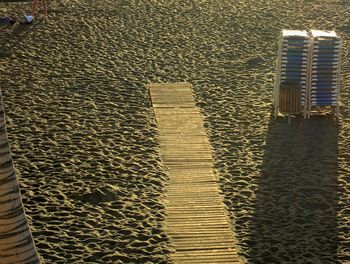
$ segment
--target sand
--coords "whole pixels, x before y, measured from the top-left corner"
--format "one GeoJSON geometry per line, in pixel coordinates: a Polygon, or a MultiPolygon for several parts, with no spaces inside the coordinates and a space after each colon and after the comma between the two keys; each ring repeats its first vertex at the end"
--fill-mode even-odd
{"type": "MultiPolygon", "coordinates": [[[[0,84],[6,109],[8,131],[26,211],[29,217],[38,251],[46,263],[169,263],[169,252],[173,249],[164,230],[165,209],[163,204],[167,179],[158,151],[157,129],[145,82],[189,82],[193,84],[196,102],[202,113],[215,156],[215,167],[237,238],[240,254],[249,263],[346,263],[350,261],[350,126],[349,103],[350,70],[348,48],[350,36],[350,1],[285,0],[253,1],[244,0],[230,1],[158,1],[66,0],[49,2],[49,20],[40,19],[30,27],[17,26],[0,30],[0,84]],[[273,120],[272,115],[272,97],[278,34],[283,29],[335,29],[344,40],[340,121],[336,123],[329,116],[314,117],[309,120],[294,119],[291,126],[283,119],[273,120]]],[[[30,2],[0,2],[0,14],[18,18],[30,9],[30,2]]]]}

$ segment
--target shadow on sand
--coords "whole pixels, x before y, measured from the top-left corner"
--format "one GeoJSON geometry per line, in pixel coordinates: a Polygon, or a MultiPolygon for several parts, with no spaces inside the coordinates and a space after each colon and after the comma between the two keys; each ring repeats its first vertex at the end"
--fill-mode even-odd
{"type": "Polygon", "coordinates": [[[35,29],[42,24],[44,20],[43,19],[35,21],[36,22],[30,25],[28,25],[22,24],[18,22],[14,25],[12,25],[0,26],[0,38],[4,39],[4,43],[10,41],[11,45],[9,45],[9,49],[7,49],[3,47],[0,51],[0,59],[3,59],[7,57],[10,57],[12,53],[11,50],[14,45],[15,47],[17,42],[18,43],[25,40],[26,36],[35,29]]]}
{"type": "Polygon", "coordinates": [[[0,23],[0,33],[6,33],[15,37],[19,37],[23,35],[25,35],[40,25],[44,20],[45,19],[37,19],[35,22],[29,25],[24,24],[19,21],[17,21],[14,25],[8,24],[0,23]]]}
{"type": "Polygon", "coordinates": [[[40,20],[36,20],[33,24],[29,25],[23,24],[20,23],[15,26],[12,32],[12,34],[13,36],[18,38],[25,37],[28,33],[32,31],[42,23],[43,21],[41,18],[40,20]]]}
{"type": "Polygon", "coordinates": [[[250,249],[248,255],[249,263],[334,263],[338,263],[336,256],[338,243],[336,214],[339,189],[337,180],[338,170],[338,126],[337,122],[328,117],[320,117],[303,120],[294,120],[292,124],[288,125],[287,119],[274,120],[272,116],[269,124],[263,161],[261,167],[261,175],[258,185],[253,219],[250,226],[250,249]]]}

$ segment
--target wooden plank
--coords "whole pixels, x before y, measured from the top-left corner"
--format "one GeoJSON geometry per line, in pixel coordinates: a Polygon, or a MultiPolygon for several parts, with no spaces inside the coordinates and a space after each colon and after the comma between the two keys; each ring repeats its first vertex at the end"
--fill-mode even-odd
{"type": "Polygon", "coordinates": [[[218,182],[213,170],[212,152],[199,110],[195,106],[191,85],[184,83],[171,83],[167,84],[150,84],[149,89],[159,131],[160,156],[167,169],[169,180],[167,186],[167,196],[165,201],[167,210],[166,229],[175,250],[171,255],[173,263],[241,263],[235,248],[235,241],[218,187],[218,182]]]}

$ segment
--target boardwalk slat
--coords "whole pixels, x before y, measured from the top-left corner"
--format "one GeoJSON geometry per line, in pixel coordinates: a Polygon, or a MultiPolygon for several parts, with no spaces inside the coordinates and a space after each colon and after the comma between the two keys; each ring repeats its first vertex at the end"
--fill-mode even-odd
{"type": "Polygon", "coordinates": [[[203,124],[200,111],[196,108],[192,93],[191,85],[184,83],[173,83],[171,84],[150,84],[149,89],[159,131],[160,155],[163,162],[166,167],[169,178],[167,186],[166,209],[167,209],[166,230],[176,251],[170,255],[174,263],[240,263],[235,247],[235,241],[220,194],[216,177],[213,171],[212,151],[203,124]]]}
{"type": "Polygon", "coordinates": [[[201,234],[195,233],[192,233],[188,234],[173,234],[173,238],[180,239],[178,240],[185,239],[189,239],[196,238],[205,239],[209,238],[214,237],[226,238],[228,240],[232,239],[231,238],[231,236],[226,234],[227,233],[221,233],[223,234],[217,233],[211,233],[207,234],[199,233],[201,234]]]}

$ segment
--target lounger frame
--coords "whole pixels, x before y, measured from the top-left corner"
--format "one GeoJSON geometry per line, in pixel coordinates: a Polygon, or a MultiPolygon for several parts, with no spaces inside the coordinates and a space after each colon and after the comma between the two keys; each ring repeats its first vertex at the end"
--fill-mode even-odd
{"type": "Polygon", "coordinates": [[[276,63],[276,76],[273,95],[274,109],[274,114],[276,118],[279,114],[296,114],[294,113],[283,113],[279,104],[280,90],[282,85],[291,81],[300,82],[301,90],[301,113],[304,118],[309,117],[314,114],[319,114],[331,110],[337,119],[339,115],[340,89],[342,39],[333,31],[312,30],[308,32],[304,30],[282,30],[278,42],[278,55],[276,63]]]}

